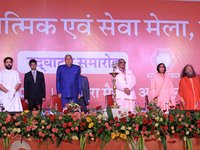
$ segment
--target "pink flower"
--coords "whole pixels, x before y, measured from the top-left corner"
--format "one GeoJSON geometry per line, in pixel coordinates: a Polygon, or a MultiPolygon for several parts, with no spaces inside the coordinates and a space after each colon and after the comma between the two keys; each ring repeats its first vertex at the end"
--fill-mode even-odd
{"type": "Polygon", "coordinates": [[[140,128],[136,127],[135,130],[138,131],[139,129],[140,128]]]}
{"type": "Polygon", "coordinates": [[[54,128],[53,127],[52,132],[57,133],[58,131],[58,129],[54,128]]]}
{"type": "Polygon", "coordinates": [[[32,111],[33,118],[34,117],[36,117],[39,112],[37,111],[32,111]]]}
{"type": "Polygon", "coordinates": [[[110,132],[111,128],[110,125],[109,127],[108,125],[107,130],[109,130],[110,132]]]}
{"type": "Polygon", "coordinates": [[[180,119],[179,117],[178,121],[182,121],[181,117],[180,119]]]}
{"type": "Polygon", "coordinates": [[[136,127],[138,128],[139,126],[137,123],[136,127]]]}
{"type": "Polygon", "coordinates": [[[0,126],[2,126],[2,124],[0,122],[0,126]]]}
{"type": "Polygon", "coordinates": [[[194,125],[191,125],[191,128],[194,128],[194,125]]]}
{"type": "Polygon", "coordinates": [[[45,135],[45,133],[42,133],[42,137],[46,136],[45,135]]]}
{"type": "Polygon", "coordinates": [[[84,114],[84,117],[88,117],[90,115],[88,114],[84,114]]]}
{"type": "Polygon", "coordinates": [[[185,115],[181,115],[181,118],[185,117],[183,116],[185,115]]]}
{"type": "Polygon", "coordinates": [[[135,127],[135,124],[131,125],[134,127],[135,127]]]}
{"type": "Polygon", "coordinates": [[[21,115],[18,113],[14,115],[17,117],[19,117],[21,115]]]}
{"type": "Polygon", "coordinates": [[[13,118],[15,121],[17,117],[15,116],[13,116],[13,118]]]}
{"type": "Polygon", "coordinates": [[[28,125],[26,128],[26,131],[30,131],[31,129],[28,125]]]}
{"type": "Polygon", "coordinates": [[[97,115],[94,111],[92,114],[93,116],[97,116],[97,115]]]}
{"type": "Polygon", "coordinates": [[[51,137],[54,138],[55,136],[55,134],[52,134],[51,137]]]}
{"type": "Polygon", "coordinates": [[[144,132],[147,136],[148,132],[147,131],[144,132]]]}
{"type": "Polygon", "coordinates": [[[98,123],[100,124],[101,122],[99,119],[98,123]]]}
{"type": "Polygon", "coordinates": [[[48,124],[46,128],[49,129],[50,129],[50,126],[48,124]]]}
{"type": "Polygon", "coordinates": [[[62,116],[58,116],[60,117],[57,119],[62,120],[62,116]]]}
{"type": "Polygon", "coordinates": [[[78,130],[78,127],[75,127],[75,130],[78,130]]]}
{"type": "Polygon", "coordinates": [[[189,131],[192,131],[191,127],[190,129],[189,127],[189,131]]]}
{"type": "Polygon", "coordinates": [[[184,126],[188,127],[190,125],[187,124],[184,126]]]}
{"type": "Polygon", "coordinates": [[[2,129],[5,130],[6,128],[7,127],[3,126],[2,129]]]}
{"type": "Polygon", "coordinates": [[[45,123],[44,119],[43,121],[42,119],[41,123],[45,123]]]}
{"type": "Polygon", "coordinates": [[[178,117],[181,115],[177,114],[177,118],[178,117]]]}
{"type": "Polygon", "coordinates": [[[88,134],[85,134],[86,139],[88,136],[88,134]]]}
{"type": "Polygon", "coordinates": [[[107,128],[109,126],[108,122],[106,122],[105,125],[107,128]]]}
{"type": "Polygon", "coordinates": [[[74,131],[74,127],[71,127],[71,130],[74,131]]]}
{"type": "Polygon", "coordinates": [[[39,123],[35,120],[33,120],[33,124],[37,124],[39,123]]]}

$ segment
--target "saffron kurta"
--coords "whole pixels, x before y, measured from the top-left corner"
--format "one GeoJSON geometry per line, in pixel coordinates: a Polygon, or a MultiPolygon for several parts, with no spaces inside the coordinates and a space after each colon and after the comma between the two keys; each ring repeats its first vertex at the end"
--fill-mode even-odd
{"type": "Polygon", "coordinates": [[[150,83],[149,94],[148,93],[149,99],[150,101],[154,101],[153,100],[156,96],[158,100],[158,104],[159,104],[161,109],[163,110],[167,109],[167,104],[165,103],[168,103],[168,108],[171,105],[175,105],[175,99],[176,95],[174,89],[171,78],[170,77],[166,72],[164,76],[163,75],[162,77],[160,73],[156,73],[152,78],[150,83]]]}
{"type": "Polygon", "coordinates": [[[0,71],[0,84],[2,84],[8,91],[9,92],[5,93],[4,92],[0,90],[0,98],[2,103],[5,108],[5,110],[10,112],[17,111],[23,111],[23,110],[20,97],[19,91],[16,91],[15,88],[17,84],[21,83],[21,78],[20,80],[19,74],[16,70],[10,69],[12,70],[3,69],[5,70],[0,71]]]}
{"type": "Polygon", "coordinates": [[[179,87],[179,92],[178,92],[180,96],[181,97],[182,97],[186,104],[185,103],[185,108],[183,109],[188,110],[192,110],[196,109],[196,105],[197,101],[199,104],[199,99],[200,87],[198,79],[195,77],[191,78],[192,80],[192,81],[186,76],[184,77],[180,80],[179,87]]]}

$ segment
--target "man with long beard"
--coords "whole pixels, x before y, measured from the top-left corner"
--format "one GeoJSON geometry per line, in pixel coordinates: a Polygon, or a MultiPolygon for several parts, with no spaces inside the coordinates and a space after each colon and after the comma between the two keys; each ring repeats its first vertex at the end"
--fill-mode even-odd
{"type": "Polygon", "coordinates": [[[5,70],[4,68],[1,72],[0,70],[0,99],[4,106],[6,111],[10,112],[23,111],[21,102],[20,95],[18,90],[19,90],[21,84],[21,80],[17,71],[12,69],[13,61],[14,60],[10,57],[6,57],[4,60],[5,70]]]}
{"type": "Polygon", "coordinates": [[[198,79],[196,78],[196,74],[192,66],[190,65],[186,65],[183,70],[181,77],[181,79],[179,85],[179,92],[178,92],[181,98],[181,103],[184,109],[186,110],[190,110],[199,109],[199,100],[200,87],[198,79]]]}

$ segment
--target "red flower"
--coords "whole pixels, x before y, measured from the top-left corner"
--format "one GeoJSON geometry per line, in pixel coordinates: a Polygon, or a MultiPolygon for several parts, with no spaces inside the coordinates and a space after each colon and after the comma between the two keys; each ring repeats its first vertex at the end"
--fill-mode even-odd
{"type": "Polygon", "coordinates": [[[154,131],[151,131],[151,135],[154,135],[154,131]]]}
{"type": "Polygon", "coordinates": [[[178,133],[174,133],[174,138],[177,139],[179,138],[179,134],[178,133]]]}
{"type": "Polygon", "coordinates": [[[180,125],[178,125],[177,128],[180,129],[183,127],[180,125]]]}
{"type": "Polygon", "coordinates": [[[116,123],[116,127],[119,127],[119,123],[116,123]]]}
{"type": "Polygon", "coordinates": [[[170,122],[173,122],[173,118],[170,118],[170,122]]]}
{"type": "Polygon", "coordinates": [[[161,133],[165,135],[165,131],[161,131],[163,132],[161,133]]]}
{"type": "Polygon", "coordinates": [[[101,132],[100,130],[97,131],[99,135],[101,132]]]}
{"type": "Polygon", "coordinates": [[[1,111],[5,110],[5,108],[3,107],[1,107],[1,111]]]}
{"type": "Polygon", "coordinates": [[[173,115],[170,115],[170,118],[173,118],[173,115]]]}
{"type": "Polygon", "coordinates": [[[190,112],[187,112],[186,115],[189,116],[190,114],[190,112]]]}
{"type": "Polygon", "coordinates": [[[155,130],[155,126],[152,126],[151,129],[154,130],[155,130]]]}
{"type": "Polygon", "coordinates": [[[189,116],[189,119],[192,119],[192,116],[189,116]]]}
{"type": "Polygon", "coordinates": [[[97,112],[102,106],[97,106],[96,108],[97,112]]]}
{"type": "Polygon", "coordinates": [[[110,124],[113,124],[113,120],[110,120],[110,124]]]}
{"type": "Polygon", "coordinates": [[[103,132],[103,128],[100,128],[100,131],[103,132]]]}
{"type": "Polygon", "coordinates": [[[143,118],[143,124],[147,124],[147,119],[145,118],[143,118]]]}
{"type": "Polygon", "coordinates": [[[198,122],[196,123],[200,123],[200,119],[196,121],[198,122]]]}
{"type": "Polygon", "coordinates": [[[64,109],[64,114],[67,114],[68,112],[67,108],[65,111],[64,109]]]}
{"type": "Polygon", "coordinates": [[[70,128],[72,126],[72,122],[69,122],[68,125],[70,128]]]}
{"type": "Polygon", "coordinates": [[[70,133],[70,129],[66,129],[65,131],[66,133],[70,133]]]}
{"type": "Polygon", "coordinates": [[[183,131],[182,130],[180,134],[183,135],[186,133],[183,131]]]}
{"type": "Polygon", "coordinates": [[[81,126],[80,130],[84,130],[83,126],[82,128],[81,126]]]}
{"type": "Polygon", "coordinates": [[[63,128],[66,128],[67,127],[67,123],[63,123],[62,127],[63,125],[63,128]]]}
{"type": "Polygon", "coordinates": [[[148,119],[148,123],[147,121],[148,125],[150,125],[152,124],[152,119],[148,119]]]}
{"type": "Polygon", "coordinates": [[[168,130],[168,126],[166,126],[165,125],[164,130],[168,130]]]}
{"type": "Polygon", "coordinates": [[[167,117],[166,113],[163,117],[163,118],[167,118],[167,117]]]}
{"type": "Polygon", "coordinates": [[[147,107],[148,110],[153,110],[155,108],[148,106],[147,107]]]}
{"type": "Polygon", "coordinates": [[[85,128],[86,124],[86,123],[82,123],[82,124],[85,128]]]}
{"type": "Polygon", "coordinates": [[[160,126],[160,129],[163,129],[163,126],[160,126]]]}
{"type": "Polygon", "coordinates": [[[199,125],[198,123],[197,128],[200,128],[200,124],[199,125]]]}
{"type": "Polygon", "coordinates": [[[198,113],[200,111],[197,109],[195,109],[195,113],[198,113]]]}
{"type": "Polygon", "coordinates": [[[114,118],[116,122],[117,120],[118,122],[118,117],[117,116],[114,118]]]}
{"type": "Polygon", "coordinates": [[[42,106],[38,105],[36,106],[39,108],[42,106]]]}
{"type": "Polygon", "coordinates": [[[171,109],[175,107],[176,106],[172,105],[170,107],[171,109]]]}
{"type": "Polygon", "coordinates": [[[51,122],[55,120],[57,118],[54,116],[53,115],[50,119],[51,122]]]}
{"type": "Polygon", "coordinates": [[[124,120],[125,125],[127,122],[127,120],[124,120]]]}
{"type": "Polygon", "coordinates": [[[142,129],[144,132],[146,130],[146,126],[143,126],[142,129]]]}

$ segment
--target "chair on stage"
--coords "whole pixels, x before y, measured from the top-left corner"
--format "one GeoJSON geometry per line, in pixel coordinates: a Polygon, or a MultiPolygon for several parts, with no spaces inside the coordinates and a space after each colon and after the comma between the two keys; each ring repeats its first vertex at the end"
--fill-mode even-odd
{"type": "Polygon", "coordinates": [[[62,106],[61,99],[57,96],[59,95],[52,95],[51,98],[51,104],[54,109],[55,107],[56,102],[57,104],[59,113],[60,112],[62,112],[62,106]]]}
{"type": "Polygon", "coordinates": [[[105,98],[105,104],[106,108],[108,106],[113,106],[114,102],[114,100],[112,94],[110,95],[106,95],[105,98]]]}
{"type": "Polygon", "coordinates": [[[29,107],[27,103],[26,104],[24,99],[21,99],[21,105],[22,103],[23,112],[25,110],[29,110],[29,107]]]}

